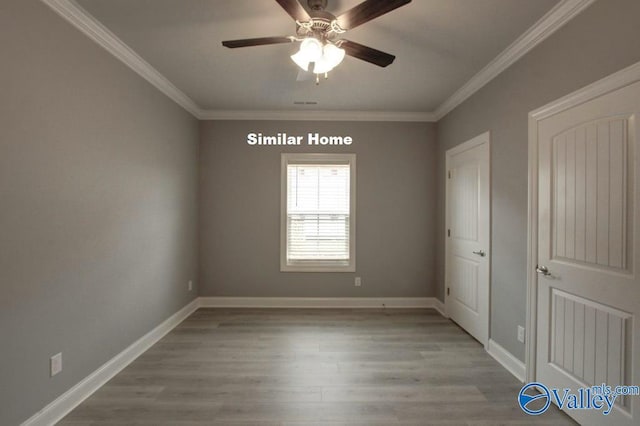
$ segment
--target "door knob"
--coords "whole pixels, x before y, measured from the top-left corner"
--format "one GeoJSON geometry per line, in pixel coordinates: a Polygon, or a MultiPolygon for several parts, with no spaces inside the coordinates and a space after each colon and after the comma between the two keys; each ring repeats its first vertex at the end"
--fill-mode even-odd
{"type": "Polygon", "coordinates": [[[482,250],[478,250],[480,251],[473,251],[473,254],[483,257],[485,257],[486,253],[482,250]]]}
{"type": "Polygon", "coordinates": [[[546,266],[536,266],[536,272],[545,276],[550,276],[551,274],[549,270],[546,266]]]}

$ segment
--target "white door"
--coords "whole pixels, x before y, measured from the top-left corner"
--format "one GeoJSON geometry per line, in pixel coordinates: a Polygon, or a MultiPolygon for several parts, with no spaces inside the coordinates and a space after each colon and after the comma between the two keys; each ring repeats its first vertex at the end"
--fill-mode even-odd
{"type": "Polygon", "coordinates": [[[490,229],[489,132],[450,150],[446,154],[447,167],[446,204],[447,208],[446,219],[447,234],[445,267],[446,271],[446,286],[445,299],[447,315],[485,346],[487,345],[489,328],[489,275],[490,229]]]}
{"type": "MultiPolygon", "coordinates": [[[[640,209],[638,203],[640,184],[640,173],[637,142],[639,136],[637,122],[640,117],[640,83],[636,83],[544,119],[538,123],[538,231],[536,379],[550,388],[571,388],[574,393],[579,387],[606,384],[613,387],[620,385],[640,385],[640,281],[638,276],[640,264],[640,209]]],[[[640,425],[640,396],[618,398],[613,412],[607,416],[596,410],[565,410],[583,425],[640,425]]]]}

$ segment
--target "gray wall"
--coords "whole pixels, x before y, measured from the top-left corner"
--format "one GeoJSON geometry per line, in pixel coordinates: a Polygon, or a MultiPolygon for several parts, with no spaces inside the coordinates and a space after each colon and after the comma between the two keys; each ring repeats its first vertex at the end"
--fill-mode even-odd
{"type": "Polygon", "coordinates": [[[372,297],[376,296],[415,297],[434,295],[433,279],[435,206],[435,152],[434,125],[425,123],[302,122],[250,121],[208,121],[201,124],[200,167],[201,171],[200,190],[200,295],[206,296],[372,297]],[[280,157],[281,152],[354,152],[357,156],[356,273],[283,273],[279,272],[280,216],[280,157]],[[261,132],[268,135],[284,132],[297,135],[318,132],[324,135],[351,135],[355,140],[350,147],[329,148],[250,146],[245,141],[248,132],[261,132]],[[354,276],[362,276],[363,287],[354,287],[354,276]]]}
{"type": "Polygon", "coordinates": [[[196,277],[197,162],[198,122],[133,72],[37,0],[3,0],[0,8],[0,343],[0,425],[15,425],[26,419],[193,299],[197,290],[188,294],[186,282],[196,277]],[[49,356],[63,351],[64,370],[54,378],[49,378],[49,356]]]}
{"type": "MultiPolygon", "coordinates": [[[[527,151],[528,113],[537,108],[640,60],[638,44],[640,37],[640,0],[600,0],[583,12],[439,122],[437,127],[438,149],[438,198],[439,202],[438,229],[444,229],[444,159],[446,150],[488,130],[492,131],[492,224],[491,337],[520,359],[524,360],[524,345],[516,340],[516,325],[525,325],[526,291],[527,209],[527,151]]],[[[439,298],[444,299],[444,281],[444,233],[438,231],[437,288],[439,298]]]]}
{"type": "Polygon", "coordinates": [[[436,125],[422,123],[236,122],[203,122],[199,133],[197,121],[36,0],[4,0],[0,5],[0,254],[0,384],[0,425],[22,422],[194,298],[198,289],[187,293],[186,282],[197,277],[197,204],[200,199],[201,296],[443,296],[443,250],[444,151],[487,130],[492,130],[493,190],[492,338],[523,360],[524,348],[515,338],[515,325],[525,323],[527,112],[639,60],[640,4],[637,0],[600,0],[442,120],[436,125]],[[285,152],[356,152],[358,157],[357,273],[279,273],[280,153],[285,152]],[[248,131],[300,133],[349,134],[356,140],[352,147],[333,149],[250,147],[243,142],[248,131]],[[48,376],[48,357],[63,351],[64,371],[53,379],[48,376]],[[352,286],[355,275],[363,277],[363,288],[352,286]],[[198,194],[198,162],[202,168],[198,194]]]}

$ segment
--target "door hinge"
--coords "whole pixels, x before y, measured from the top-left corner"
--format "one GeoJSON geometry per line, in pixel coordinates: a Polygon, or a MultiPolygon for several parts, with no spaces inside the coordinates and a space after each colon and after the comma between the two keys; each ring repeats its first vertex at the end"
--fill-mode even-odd
{"type": "Polygon", "coordinates": [[[450,289],[451,288],[447,287],[447,296],[451,295],[450,294],[450,289]]]}
{"type": "Polygon", "coordinates": [[[449,169],[448,174],[448,179],[451,179],[452,175],[451,171],[449,169]]]}
{"type": "Polygon", "coordinates": [[[449,228],[447,231],[447,236],[450,237],[451,235],[451,231],[449,228]]]}

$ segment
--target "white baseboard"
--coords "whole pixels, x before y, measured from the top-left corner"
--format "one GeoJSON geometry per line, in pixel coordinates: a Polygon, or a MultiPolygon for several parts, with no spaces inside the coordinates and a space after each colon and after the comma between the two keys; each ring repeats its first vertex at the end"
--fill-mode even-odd
{"type": "Polygon", "coordinates": [[[444,311],[442,304],[438,299],[431,297],[385,297],[381,298],[373,297],[353,297],[337,298],[331,297],[327,298],[315,297],[200,297],[200,307],[229,308],[380,308],[384,307],[389,308],[434,308],[440,312],[444,311]]]}
{"type": "MultiPolygon", "coordinates": [[[[96,370],[23,423],[22,426],[50,426],[61,420],[66,415],[158,341],[200,307],[255,308],[380,308],[384,306],[388,308],[433,308],[446,317],[443,303],[435,297],[429,297],[349,298],[308,298],[286,297],[201,297],[194,300],[96,370]]],[[[508,354],[504,349],[500,349],[508,354]]]]}
{"type": "Polygon", "coordinates": [[[508,351],[492,339],[489,339],[488,345],[486,349],[488,353],[521,382],[525,382],[525,375],[526,371],[525,364],[514,356],[508,351]]]}
{"type": "Polygon", "coordinates": [[[158,341],[190,315],[199,308],[199,299],[197,298],[139,339],[56,399],[23,423],[22,426],[48,426],[56,423],[123,369],[158,341]]]}
{"type": "Polygon", "coordinates": [[[449,317],[446,312],[446,307],[444,303],[437,298],[432,298],[433,300],[433,304],[432,308],[439,312],[443,317],[448,318],[450,318],[449,317]]]}

